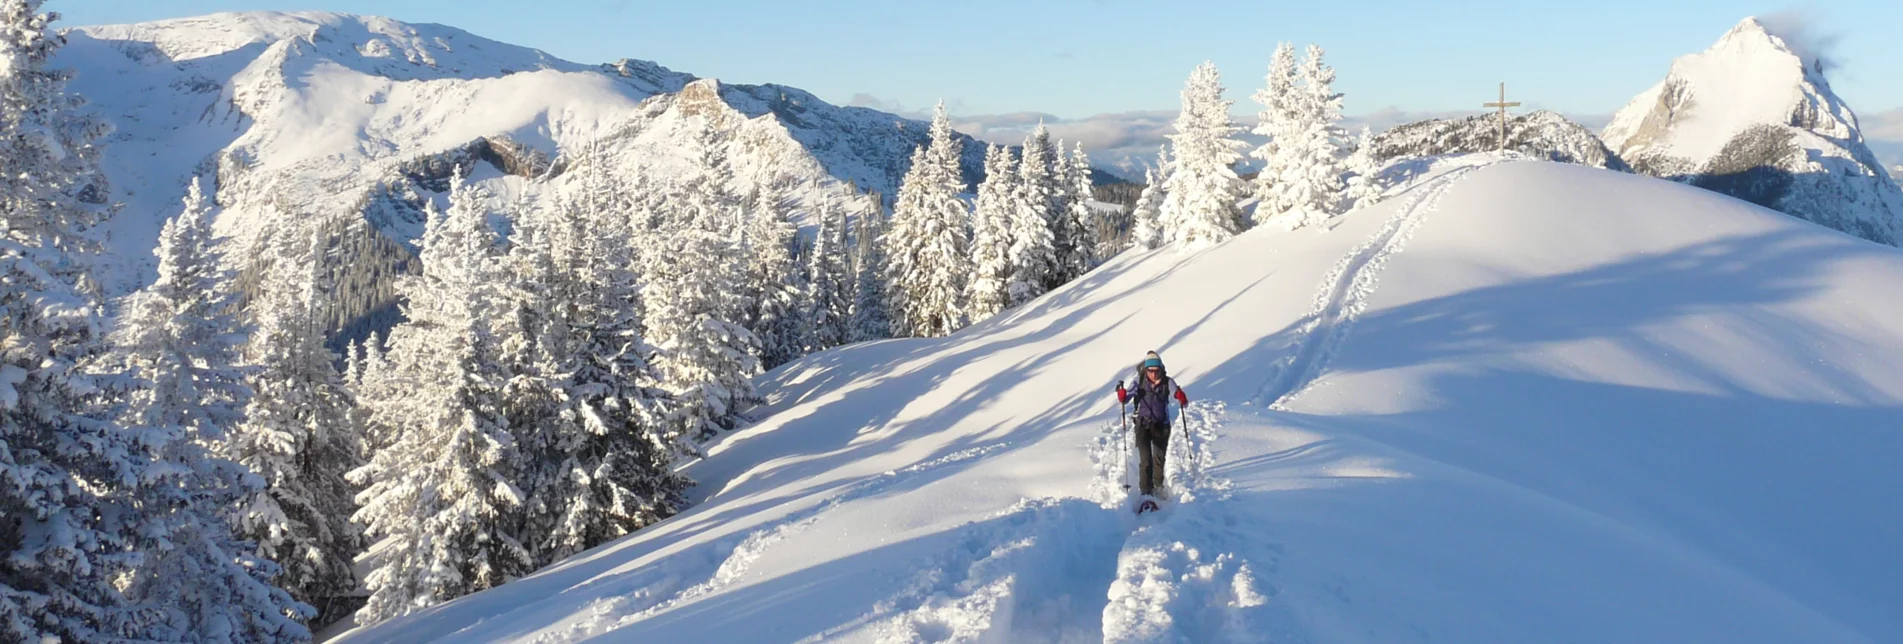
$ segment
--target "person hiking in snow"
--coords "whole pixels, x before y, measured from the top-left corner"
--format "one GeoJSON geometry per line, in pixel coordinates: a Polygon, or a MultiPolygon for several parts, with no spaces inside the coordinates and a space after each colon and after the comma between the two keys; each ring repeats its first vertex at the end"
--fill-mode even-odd
{"type": "Polygon", "coordinates": [[[1134,402],[1135,430],[1135,448],[1140,456],[1139,485],[1142,495],[1151,496],[1165,483],[1164,463],[1171,428],[1180,409],[1189,403],[1186,394],[1169,376],[1158,354],[1151,350],[1138,367],[1138,375],[1132,382],[1132,389],[1126,389],[1122,381],[1118,382],[1116,392],[1120,403],[1134,402]],[[1173,398],[1176,403],[1174,410],[1169,404],[1173,398]]]}

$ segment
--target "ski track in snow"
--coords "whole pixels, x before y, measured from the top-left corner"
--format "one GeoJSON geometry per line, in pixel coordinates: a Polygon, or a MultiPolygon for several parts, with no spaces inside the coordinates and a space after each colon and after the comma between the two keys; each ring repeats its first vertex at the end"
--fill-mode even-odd
{"type": "Polygon", "coordinates": [[[1358,316],[1364,311],[1387,261],[1402,250],[1429,213],[1435,211],[1440,200],[1461,178],[1474,171],[1499,162],[1495,161],[1451,170],[1419,186],[1374,235],[1359,245],[1333,267],[1317,293],[1313,310],[1304,317],[1283,355],[1251,402],[1270,409],[1283,410],[1315,381],[1330,362],[1358,316]]]}
{"type": "Polygon", "coordinates": [[[577,642],[635,623],[687,601],[717,592],[738,581],[769,548],[815,524],[824,513],[842,504],[879,495],[912,476],[990,454],[1008,446],[1004,442],[967,449],[859,481],[811,507],[789,514],[780,520],[751,530],[742,536],[729,536],[665,558],[665,562],[599,593],[607,597],[594,601],[587,611],[588,617],[564,631],[545,633],[533,641],[537,644],[565,644],[577,642]]]}

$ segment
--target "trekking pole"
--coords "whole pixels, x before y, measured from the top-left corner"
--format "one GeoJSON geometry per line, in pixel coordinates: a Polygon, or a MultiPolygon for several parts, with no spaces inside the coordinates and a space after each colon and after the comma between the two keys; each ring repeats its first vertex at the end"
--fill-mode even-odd
{"type": "MultiPolygon", "coordinates": [[[[1123,484],[1123,489],[1128,490],[1132,488],[1131,475],[1133,469],[1130,462],[1132,454],[1129,424],[1128,404],[1120,398],[1119,403],[1119,415],[1121,430],[1120,438],[1125,448],[1122,455],[1126,471],[1123,484]]],[[[1117,385],[1122,386],[1120,378],[1117,385]]]]}

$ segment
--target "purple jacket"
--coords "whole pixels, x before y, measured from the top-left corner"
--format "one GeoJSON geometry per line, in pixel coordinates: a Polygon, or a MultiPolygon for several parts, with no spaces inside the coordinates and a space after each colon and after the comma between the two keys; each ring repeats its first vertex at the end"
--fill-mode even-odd
{"type": "Polygon", "coordinates": [[[1189,402],[1185,393],[1174,381],[1166,376],[1162,381],[1154,384],[1144,377],[1139,377],[1134,384],[1134,388],[1127,391],[1119,388],[1118,395],[1120,403],[1135,401],[1136,415],[1140,418],[1169,423],[1173,423],[1180,408],[1189,402]],[[1174,410],[1168,405],[1172,397],[1178,404],[1174,410]]]}

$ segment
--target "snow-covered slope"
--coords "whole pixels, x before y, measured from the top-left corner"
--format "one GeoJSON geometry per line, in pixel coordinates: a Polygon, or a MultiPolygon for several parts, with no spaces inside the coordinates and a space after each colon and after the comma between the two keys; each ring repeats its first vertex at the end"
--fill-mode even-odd
{"type": "Polygon", "coordinates": [[[703,502],[673,519],[505,586],[343,637],[348,642],[501,641],[1132,641],[1499,642],[1556,641],[1894,641],[1903,637],[1903,496],[1903,300],[1903,253],[1691,186],[1574,165],[1467,157],[1437,166],[1379,205],[1349,213],[1329,232],[1257,229],[1201,254],[1130,253],[1019,310],[943,339],[883,341],[814,354],[763,377],[764,417],[690,467],[703,502]],[[1180,502],[1159,514],[1133,518],[1115,454],[1120,431],[1110,388],[1147,349],[1158,349],[1196,402],[1172,441],[1171,473],[1180,502]]]}
{"type": "MultiPolygon", "coordinates": [[[[538,51],[485,39],[450,27],[340,14],[260,12],[72,29],[56,63],[80,71],[72,86],[119,126],[104,160],[118,199],[128,205],[112,231],[121,256],[147,259],[160,221],[176,212],[184,187],[194,174],[217,178],[220,231],[243,243],[285,218],[370,218],[387,236],[407,241],[420,231],[420,218],[377,206],[430,199],[453,165],[468,166],[477,158],[498,167],[473,171],[499,193],[512,195],[555,156],[593,142],[605,142],[631,173],[682,167],[697,152],[687,132],[711,121],[720,153],[744,173],[738,180],[777,180],[818,190],[870,189],[893,195],[911,149],[926,139],[926,124],[863,108],[832,106],[796,88],[721,84],[634,59],[594,67],[560,60],[538,51]]],[[[982,147],[967,143],[970,173],[980,172],[982,147]]],[[[120,287],[139,282],[133,271],[120,287]]]]}
{"type": "Polygon", "coordinates": [[[1882,243],[1903,244],[1903,195],[1864,141],[1854,112],[1830,90],[1822,61],[1806,57],[1756,18],[1746,18],[1706,51],[1677,58],[1666,78],[1632,100],[1603,131],[1604,141],[1642,172],[1689,181],[1882,243]]]}

